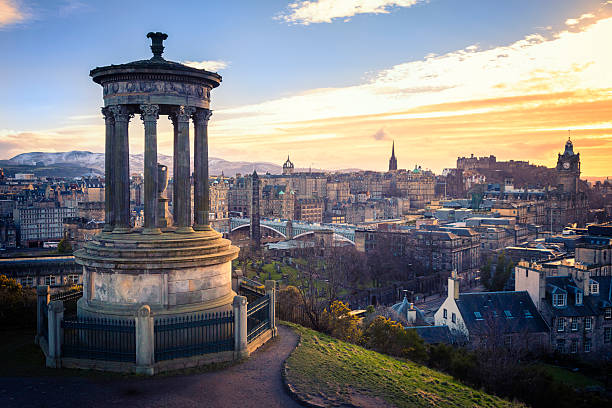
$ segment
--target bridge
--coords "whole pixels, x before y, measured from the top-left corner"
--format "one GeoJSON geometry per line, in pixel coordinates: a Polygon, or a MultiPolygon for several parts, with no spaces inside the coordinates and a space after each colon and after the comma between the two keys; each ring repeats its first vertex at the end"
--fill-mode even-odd
{"type": "MultiPolygon", "coordinates": [[[[312,234],[316,231],[327,230],[333,231],[335,238],[339,240],[348,241],[354,244],[355,238],[355,227],[346,225],[309,223],[305,222],[274,219],[261,218],[260,225],[262,229],[268,229],[282,236],[286,239],[297,239],[312,234]]],[[[242,228],[250,228],[250,218],[230,218],[230,233],[242,228]]]]}

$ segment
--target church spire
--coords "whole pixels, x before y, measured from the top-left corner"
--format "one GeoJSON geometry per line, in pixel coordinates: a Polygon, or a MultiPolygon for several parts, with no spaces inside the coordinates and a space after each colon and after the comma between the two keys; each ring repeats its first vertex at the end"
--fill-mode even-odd
{"type": "Polygon", "coordinates": [[[393,140],[392,148],[392,152],[391,156],[389,160],[389,171],[392,171],[397,170],[397,160],[395,156],[394,149],[394,142],[393,140]]]}

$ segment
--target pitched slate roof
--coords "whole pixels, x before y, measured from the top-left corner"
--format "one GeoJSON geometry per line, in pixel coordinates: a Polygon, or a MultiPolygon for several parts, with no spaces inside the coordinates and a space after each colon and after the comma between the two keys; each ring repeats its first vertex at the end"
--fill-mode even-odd
{"type": "Polygon", "coordinates": [[[603,308],[612,307],[612,277],[608,276],[597,276],[591,277],[591,281],[596,281],[599,285],[599,294],[595,295],[583,296],[582,305],[576,305],[575,300],[575,293],[580,290],[571,276],[546,277],[546,293],[544,301],[551,313],[556,316],[565,317],[596,316],[603,313],[603,308]],[[560,307],[552,307],[552,295],[555,293],[567,293],[567,297],[566,306],[560,307]]]}
{"type": "Polygon", "coordinates": [[[406,327],[406,330],[416,330],[419,335],[426,343],[431,344],[440,344],[438,343],[453,344],[453,338],[449,329],[448,326],[440,325],[442,326],[426,326],[406,327]]]}
{"type": "Polygon", "coordinates": [[[456,303],[468,330],[472,334],[484,334],[494,330],[507,334],[524,332],[529,333],[548,332],[549,328],[543,319],[526,291],[502,291],[500,292],[489,292],[461,293],[456,303]]]}

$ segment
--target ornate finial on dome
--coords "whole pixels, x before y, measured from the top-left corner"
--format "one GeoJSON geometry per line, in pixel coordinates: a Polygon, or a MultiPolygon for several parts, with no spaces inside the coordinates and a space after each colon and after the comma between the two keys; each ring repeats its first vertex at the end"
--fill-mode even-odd
{"type": "Polygon", "coordinates": [[[146,37],[152,39],[151,51],[152,49],[153,55],[152,60],[163,60],[162,56],[164,49],[163,41],[168,38],[167,34],[160,32],[149,32],[146,37]]]}

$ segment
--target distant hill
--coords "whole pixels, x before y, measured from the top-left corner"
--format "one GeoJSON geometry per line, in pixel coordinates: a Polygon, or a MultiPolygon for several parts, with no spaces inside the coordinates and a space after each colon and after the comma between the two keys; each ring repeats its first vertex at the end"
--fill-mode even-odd
{"type": "MultiPolygon", "coordinates": [[[[65,177],[74,177],[75,172],[79,175],[101,175],[104,171],[104,154],[85,151],[70,151],[68,152],[32,152],[20,154],[8,160],[0,161],[0,166],[10,169],[14,168],[14,172],[33,172],[38,175],[51,175],[58,176],[58,170],[70,168],[70,174],[65,177]]],[[[219,175],[223,172],[226,176],[233,176],[238,173],[246,174],[256,170],[261,173],[279,174],[282,170],[282,166],[264,162],[249,162],[243,161],[233,162],[218,158],[209,157],[209,175],[219,175]]],[[[130,173],[142,173],[144,164],[144,153],[130,154],[130,173]]],[[[168,166],[172,174],[172,156],[158,154],[158,162],[168,166]]]]}
{"type": "MultiPolygon", "coordinates": [[[[104,175],[104,153],[97,153],[86,151],[70,151],[68,152],[31,152],[19,154],[8,160],[0,160],[0,167],[4,168],[6,173],[10,176],[15,173],[22,172],[34,173],[39,176],[72,177],[91,175],[104,175]]],[[[250,174],[255,170],[260,174],[280,174],[283,166],[267,162],[230,161],[219,158],[209,157],[209,175],[217,175],[234,176],[238,174],[250,174]]],[[[143,173],[144,153],[130,154],[130,173],[143,173]]],[[[167,166],[172,175],[172,156],[158,154],[158,161],[167,166]]],[[[357,169],[339,170],[342,171],[358,171],[357,169]]],[[[312,169],[313,172],[320,172],[325,170],[312,169]]],[[[296,171],[307,171],[310,169],[296,169],[296,171]]]]}

